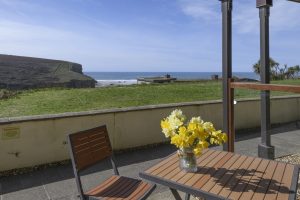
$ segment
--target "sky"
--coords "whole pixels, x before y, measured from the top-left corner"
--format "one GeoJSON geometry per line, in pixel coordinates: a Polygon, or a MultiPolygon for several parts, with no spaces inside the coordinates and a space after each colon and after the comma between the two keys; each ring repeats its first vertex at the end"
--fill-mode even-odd
{"type": "MultiPolygon", "coordinates": [[[[37,57],[66,60],[83,64],[83,71],[92,72],[96,71],[117,72],[216,72],[221,71],[221,9],[219,0],[0,0],[0,53],[5,54],[37,57]]],[[[271,57],[281,64],[286,64],[290,66],[300,64],[300,4],[289,2],[285,0],[274,0],[274,5],[271,9],[270,24],[270,51],[271,57]]],[[[259,58],[259,15],[254,0],[234,0],[233,5],[233,70],[237,72],[247,72],[252,71],[252,66],[259,58]]]]}

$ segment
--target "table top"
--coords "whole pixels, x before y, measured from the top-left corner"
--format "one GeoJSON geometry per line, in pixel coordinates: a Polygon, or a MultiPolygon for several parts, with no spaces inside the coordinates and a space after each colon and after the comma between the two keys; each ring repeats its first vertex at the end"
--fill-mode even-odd
{"type": "Polygon", "coordinates": [[[177,154],[173,154],[144,172],[140,173],[140,177],[153,182],[197,196],[201,196],[210,199],[253,199],[257,200],[262,199],[296,199],[296,194],[299,171],[299,166],[297,166],[281,162],[242,155],[229,152],[207,149],[197,159],[198,171],[195,173],[189,173],[184,171],[179,168],[179,159],[177,154]]]}

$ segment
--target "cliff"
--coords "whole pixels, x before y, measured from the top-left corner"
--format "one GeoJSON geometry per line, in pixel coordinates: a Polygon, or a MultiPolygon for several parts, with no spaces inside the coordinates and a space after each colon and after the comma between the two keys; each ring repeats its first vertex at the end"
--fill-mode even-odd
{"type": "Polygon", "coordinates": [[[83,74],[82,70],[82,66],[80,64],[64,61],[38,58],[17,56],[5,55],[0,55],[0,88],[13,89],[29,89],[34,88],[57,87],[82,88],[95,87],[96,81],[90,77],[83,74]]]}

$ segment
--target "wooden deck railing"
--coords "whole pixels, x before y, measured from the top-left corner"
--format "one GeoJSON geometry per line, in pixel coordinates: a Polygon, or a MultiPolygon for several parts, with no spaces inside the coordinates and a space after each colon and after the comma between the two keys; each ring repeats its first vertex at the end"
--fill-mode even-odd
{"type": "Polygon", "coordinates": [[[234,108],[233,104],[234,100],[234,89],[239,89],[237,88],[244,89],[248,89],[264,91],[280,91],[285,92],[300,93],[300,85],[290,85],[270,84],[255,83],[243,82],[234,82],[234,80],[230,78],[229,80],[228,78],[228,89],[229,99],[231,99],[227,102],[228,110],[229,110],[227,118],[228,118],[228,142],[227,144],[228,146],[227,151],[234,152],[235,131],[234,124],[234,108]]]}
{"type": "Polygon", "coordinates": [[[262,90],[279,91],[296,93],[300,93],[300,85],[288,85],[270,84],[253,83],[237,82],[230,82],[230,87],[233,88],[249,89],[258,90],[262,90]]]}

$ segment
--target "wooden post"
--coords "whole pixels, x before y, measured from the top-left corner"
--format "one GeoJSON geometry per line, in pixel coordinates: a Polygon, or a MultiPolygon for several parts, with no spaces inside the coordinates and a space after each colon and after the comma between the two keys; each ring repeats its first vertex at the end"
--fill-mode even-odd
{"type": "Polygon", "coordinates": [[[228,143],[224,144],[223,150],[228,151],[234,151],[234,135],[231,135],[231,126],[233,122],[231,119],[232,114],[230,105],[231,105],[232,98],[230,92],[230,87],[228,79],[232,79],[232,0],[220,0],[222,7],[222,76],[223,82],[222,80],[223,86],[223,131],[228,134],[228,143]]]}
{"type": "Polygon", "coordinates": [[[229,98],[228,105],[227,104],[229,112],[228,113],[228,137],[228,151],[230,152],[234,152],[235,133],[234,120],[234,88],[233,88],[230,86],[233,81],[232,77],[231,79],[230,77],[227,82],[228,82],[229,87],[228,88],[228,94],[229,98]]]}
{"type": "MultiPolygon", "coordinates": [[[[270,8],[272,5],[272,0],[257,0],[257,8],[259,9],[260,25],[260,71],[261,83],[266,84],[270,84],[270,66],[269,43],[269,22],[270,8]]],[[[270,110],[270,90],[262,90],[261,93],[261,142],[258,146],[258,156],[264,158],[270,159],[274,159],[274,148],[271,144],[271,133],[270,110]]]]}

